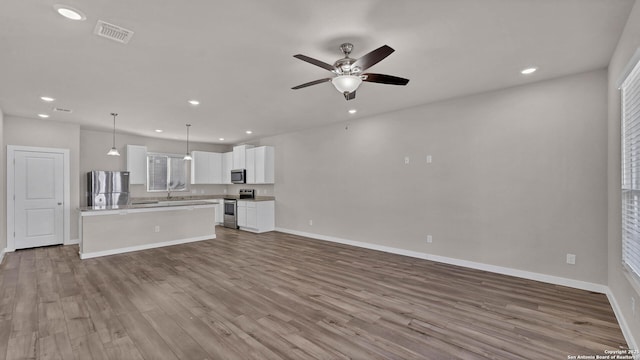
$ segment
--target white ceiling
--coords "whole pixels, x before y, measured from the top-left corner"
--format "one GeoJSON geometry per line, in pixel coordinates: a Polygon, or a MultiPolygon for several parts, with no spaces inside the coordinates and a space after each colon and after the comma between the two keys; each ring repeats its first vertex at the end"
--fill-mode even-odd
{"type": "Polygon", "coordinates": [[[192,123],[191,140],[231,144],[275,134],[391,111],[424,103],[606,67],[632,7],[634,0],[323,0],[249,0],[227,1],[195,0],[183,1],[151,0],[1,0],[0,5],[0,107],[6,115],[36,118],[38,113],[50,113],[49,121],[78,122],[83,128],[109,130],[112,124],[111,112],[118,112],[117,130],[148,136],[184,139],[186,123],[192,123]],[[354,100],[348,102],[328,83],[293,91],[290,87],[332,75],[328,71],[291,57],[299,52],[331,64],[342,56],[338,46],[343,42],[353,42],[355,59],[386,43],[397,51],[369,70],[411,79],[406,87],[363,82],[354,100]],[[98,19],[135,31],[129,44],[123,45],[92,34],[98,19]],[[72,6],[86,13],[86,22],[70,21],[58,15],[52,7],[56,2],[72,6]],[[539,66],[539,71],[527,77],[518,72],[527,66],[539,66]],[[52,105],[74,110],[69,114],[51,112],[52,105]],[[39,100],[43,94],[57,98],[53,105],[39,100]],[[193,98],[202,101],[196,108],[186,101],[193,98]],[[353,116],[346,112],[353,107],[359,111],[353,116]],[[244,134],[247,129],[253,130],[253,135],[244,134]]]}

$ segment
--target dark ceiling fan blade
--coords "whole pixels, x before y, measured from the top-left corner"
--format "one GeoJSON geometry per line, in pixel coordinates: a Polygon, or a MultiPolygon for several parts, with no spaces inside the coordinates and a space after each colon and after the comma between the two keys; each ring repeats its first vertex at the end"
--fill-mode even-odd
{"type": "Polygon", "coordinates": [[[314,85],[330,81],[333,79],[331,78],[323,78],[325,79],[321,79],[309,82],[293,87],[291,88],[294,89],[298,89],[314,85]]]}
{"type": "Polygon", "coordinates": [[[330,71],[334,71],[334,66],[321,61],[301,54],[296,54],[298,55],[294,55],[294,57],[304,61],[312,64],[330,71]]]}
{"type": "Polygon", "coordinates": [[[355,99],[356,93],[355,89],[354,91],[350,92],[344,92],[344,96],[347,101],[350,100],[355,99]]]}
{"type": "Polygon", "coordinates": [[[409,79],[388,75],[371,73],[362,74],[363,81],[378,83],[396,85],[407,85],[409,79]]]}
{"type": "Polygon", "coordinates": [[[358,59],[352,65],[352,67],[359,67],[363,71],[374,65],[382,60],[388,56],[396,50],[386,45],[384,45],[377,49],[374,50],[358,59]]]}

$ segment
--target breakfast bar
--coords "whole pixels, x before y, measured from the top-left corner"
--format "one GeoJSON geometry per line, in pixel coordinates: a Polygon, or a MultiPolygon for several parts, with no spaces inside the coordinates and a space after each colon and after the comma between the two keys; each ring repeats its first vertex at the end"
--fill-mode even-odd
{"type": "Polygon", "coordinates": [[[142,204],[100,208],[81,208],[79,223],[79,250],[80,258],[84,259],[185,243],[212,239],[216,238],[215,229],[215,209],[217,201],[187,201],[177,202],[142,204]]]}

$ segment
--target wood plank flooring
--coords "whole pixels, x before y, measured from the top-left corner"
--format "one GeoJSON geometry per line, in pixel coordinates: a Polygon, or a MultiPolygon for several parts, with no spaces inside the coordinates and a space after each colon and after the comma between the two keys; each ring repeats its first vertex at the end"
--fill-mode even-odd
{"type": "Polygon", "coordinates": [[[80,261],[77,246],[61,246],[24,250],[7,254],[0,268],[0,359],[438,359],[567,359],[567,355],[593,355],[627,346],[605,295],[347,246],[275,232],[258,235],[218,227],[218,239],[80,261]]]}

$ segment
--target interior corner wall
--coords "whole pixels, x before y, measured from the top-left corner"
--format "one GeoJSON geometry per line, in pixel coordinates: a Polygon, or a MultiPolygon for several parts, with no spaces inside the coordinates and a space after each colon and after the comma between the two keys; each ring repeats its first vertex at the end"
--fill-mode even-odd
{"type": "MultiPolygon", "coordinates": [[[[11,116],[4,117],[3,136],[4,142],[3,146],[4,152],[2,163],[3,172],[6,171],[6,146],[8,145],[57,148],[70,149],[70,217],[70,240],[78,240],[78,235],[79,181],[79,164],[80,150],[79,141],[80,127],[76,124],[11,116]]],[[[2,205],[6,210],[6,198],[2,205]]]]}
{"type": "Polygon", "coordinates": [[[276,226],[281,229],[366,243],[381,247],[388,247],[604,285],[607,281],[607,233],[606,160],[607,72],[604,69],[416,107],[362,119],[261,139],[261,144],[276,146],[276,226]],[[576,254],[576,265],[566,264],[567,253],[576,254]],[[426,243],[427,235],[432,235],[433,243],[426,243]]]}
{"type": "Polygon", "coordinates": [[[633,335],[635,344],[628,344],[632,346],[640,346],[640,316],[638,306],[640,299],[640,292],[634,288],[633,279],[627,275],[622,265],[621,200],[621,127],[620,94],[618,82],[634,54],[640,47],[640,3],[636,2],[630,14],[625,27],[609,65],[608,72],[608,173],[608,285],[618,307],[619,315],[622,315],[621,325],[629,327],[625,334],[633,335]],[[635,299],[636,307],[635,315],[632,309],[632,298],[635,299]]]}
{"type": "MultiPolygon", "coordinates": [[[[6,188],[5,184],[6,180],[6,165],[4,166],[0,166],[0,235],[0,254],[7,247],[6,228],[7,225],[6,220],[6,188]]],[[[6,159],[6,152],[3,139],[4,125],[4,115],[2,109],[0,109],[0,156],[4,159],[6,159]]],[[[1,160],[0,164],[4,164],[1,160]]]]}

